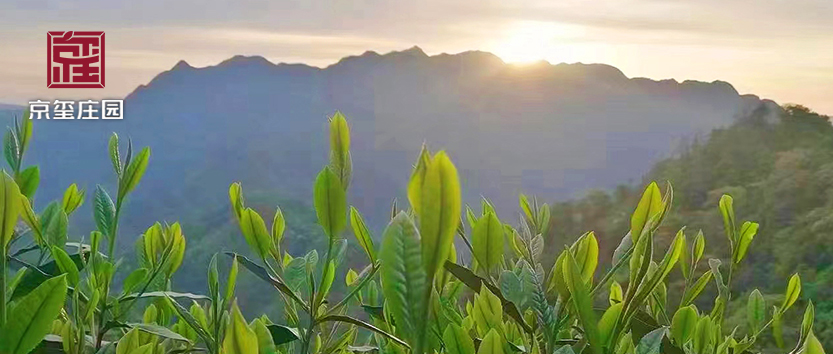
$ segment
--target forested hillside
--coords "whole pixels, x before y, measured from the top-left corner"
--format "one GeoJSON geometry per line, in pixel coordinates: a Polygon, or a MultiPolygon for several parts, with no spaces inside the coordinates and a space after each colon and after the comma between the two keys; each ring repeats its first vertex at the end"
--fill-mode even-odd
{"type": "MultiPolygon", "coordinates": [[[[647,175],[645,180],[670,181],[674,189],[674,210],[659,233],[668,243],[683,223],[690,240],[701,229],[707,242],[706,257],[726,259],[730,256],[724,252],[727,241],[717,203],[724,192],[734,196],[738,222],[748,220],[758,222],[761,226],[751,246],[750,255],[733,280],[733,298],[743,302],[752,288],[759,288],[765,295],[783,292],[785,278],[797,271],[801,274],[804,289],[801,294],[803,304],[812,299],[816,309],[816,333],[826,346],[833,346],[833,236],[833,127],[828,116],[820,115],[803,106],[786,106],[780,119],[773,120],[760,114],[752,114],[730,127],[712,131],[708,138],[697,139],[685,146],[677,156],[661,161],[647,175]]],[[[602,259],[609,259],[623,234],[627,232],[632,209],[642,192],[641,187],[621,186],[612,192],[592,191],[580,199],[556,204],[553,208],[552,236],[556,241],[547,244],[557,249],[586,231],[594,230],[599,238],[602,259]]],[[[732,318],[737,325],[745,327],[746,313],[738,313],[732,318]]],[[[681,291],[683,284],[669,287],[670,298],[681,291]]],[[[714,283],[706,290],[715,293],[714,283]]]]}

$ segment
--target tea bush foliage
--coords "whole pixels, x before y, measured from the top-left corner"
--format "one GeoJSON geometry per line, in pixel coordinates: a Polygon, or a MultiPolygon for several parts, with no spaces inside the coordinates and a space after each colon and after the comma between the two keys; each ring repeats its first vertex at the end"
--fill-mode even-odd
{"type": "MultiPolygon", "coordinates": [[[[183,262],[188,239],[178,223],[155,222],[136,241],[137,269],[117,272],[122,263],[114,252],[123,206],[139,184],[150,159],[149,147],[134,153],[131,141],[124,149],[115,133],[107,146],[118,188],[110,193],[99,185],[91,195],[96,229],[87,237],[68,239],[68,218],[87,198],[86,192],[71,184],[62,198],[37,209],[32,200],[40,181],[37,166],[22,166],[32,131],[31,120],[16,121],[4,138],[4,153],[10,169],[0,176],[0,284],[0,354],[22,354],[37,351],[60,351],[70,354],[92,353],[147,354],[202,352],[232,354],[382,353],[387,354],[576,354],[710,354],[755,353],[757,339],[771,335],[782,348],[783,315],[792,309],[802,289],[798,273],[783,283],[784,297],[777,303],[754,290],[744,302],[748,325],[742,330],[724,325],[728,307],[741,303],[733,298],[732,279],[737,268],[745,261],[759,224],[736,217],[732,196],[724,195],[718,205],[728,246],[725,261],[703,258],[707,247],[703,233],[680,228],[666,250],[655,242],[662,222],[671,211],[674,189],[649,183],[636,206],[607,271],[599,269],[599,241],[591,230],[555,254],[545,254],[544,236],[551,227],[551,207],[521,194],[519,217],[499,217],[490,202],[483,200],[479,212],[461,203],[459,174],[447,153],[422,148],[407,185],[408,208],[392,203],[389,223],[379,239],[372,236],[360,212],[346,202],[352,175],[349,126],[344,116],[337,112],[330,120],[330,160],[314,181],[313,206],[327,242],[326,254],[291,255],[282,249],[287,224],[280,208],[269,218],[246,206],[243,188],[238,182],[228,188],[231,211],[251,252],[216,254],[209,264],[205,295],[177,292],[171,278],[183,262]],[[284,310],[281,319],[245,318],[235,300],[239,272],[249,272],[272,287],[284,310]],[[365,268],[339,273],[352,237],[367,256],[365,268]],[[681,298],[668,299],[669,276],[683,275],[681,298]],[[718,289],[709,309],[693,305],[708,286],[718,289]],[[227,277],[220,278],[219,257],[232,259],[227,277]],[[348,289],[340,294],[330,292],[335,281],[344,281],[348,289]]],[[[811,302],[805,309],[799,338],[789,353],[825,353],[813,332],[814,308],[811,302]]]]}

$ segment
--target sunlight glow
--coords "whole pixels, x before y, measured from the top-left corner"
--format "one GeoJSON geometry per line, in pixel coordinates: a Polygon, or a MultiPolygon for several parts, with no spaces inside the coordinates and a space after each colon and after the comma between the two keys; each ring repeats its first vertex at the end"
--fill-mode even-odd
{"type": "Polygon", "coordinates": [[[546,60],[552,62],[564,61],[568,55],[558,50],[564,48],[565,44],[581,36],[583,31],[580,27],[552,22],[530,21],[515,22],[505,30],[505,34],[496,44],[491,51],[497,55],[506,62],[513,63],[528,63],[541,60],[546,60]]]}

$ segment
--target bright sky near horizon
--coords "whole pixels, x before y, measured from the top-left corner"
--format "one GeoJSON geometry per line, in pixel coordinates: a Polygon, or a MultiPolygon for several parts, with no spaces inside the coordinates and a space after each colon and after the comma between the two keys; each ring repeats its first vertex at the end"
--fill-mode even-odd
{"type": "Polygon", "coordinates": [[[751,93],[783,103],[799,103],[825,114],[833,114],[833,0],[533,0],[501,1],[497,0],[359,1],[318,0],[4,0],[0,2],[0,102],[22,104],[34,99],[122,97],[182,59],[197,67],[213,65],[235,55],[260,55],[272,61],[326,66],[343,57],[373,50],[382,53],[418,45],[429,54],[482,50],[492,52],[508,62],[532,61],[602,63],[614,65],[630,77],[730,82],[740,93],[751,93]],[[60,30],[105,30],[107,81],[105,89],[46,89],[46,32],[60,30]]]}

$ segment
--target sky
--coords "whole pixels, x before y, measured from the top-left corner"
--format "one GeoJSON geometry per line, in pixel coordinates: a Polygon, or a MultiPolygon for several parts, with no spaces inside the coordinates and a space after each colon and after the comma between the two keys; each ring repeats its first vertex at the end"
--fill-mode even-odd
{"type": "Polygon", "coordinates": [[[0,103],[22,104],[35,99],[93,99],[122,97],[183,59],[195,67],[214,65],[234,55],[260,55],[273,62],[304,63],[324,68],[343,57],[371,50],[383,53],[419,45],[428,55],[478,50],[493,52],[507,62],[523,63],[532,61],[600,63],[614,65],[630,77],[730,82],[741,94],[750,93],[782,103],[799,103],[825,114],[833,114],[833,0],[429,0],[425,1],[339,0],[1,0],[0,5],[0,103]],[[104,30],[106,34],[106,89],[46,89],[46,31],[104,30]]]}

